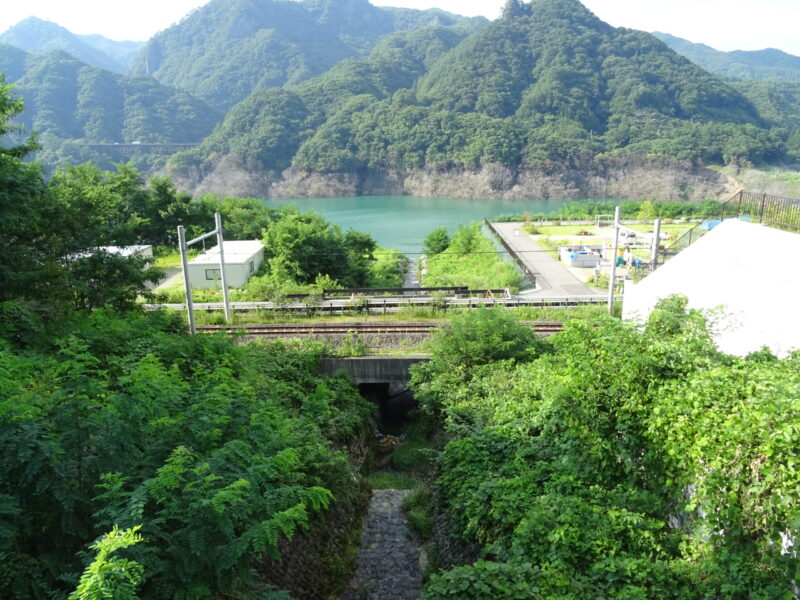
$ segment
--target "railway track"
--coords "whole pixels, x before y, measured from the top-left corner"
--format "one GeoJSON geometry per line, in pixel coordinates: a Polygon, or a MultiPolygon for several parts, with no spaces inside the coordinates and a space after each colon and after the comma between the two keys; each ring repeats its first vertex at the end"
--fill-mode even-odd
{"type": "MultiPolygon", "coordinates": [[[[196,331],[205,333],[226,332],[251,336],[268,337],[333,336],[352,334],[365,335],[429,335],[436,328],[444,324],[444,322],[407,322],[385,323],[367,323],[323,323],[289,324],[233,325],[209,326],[198,326],[196,331]]],[[[539,335],[548,336],[562,331],[562,322],[523,322],[522,324],[529,326],[539,335]]]]}

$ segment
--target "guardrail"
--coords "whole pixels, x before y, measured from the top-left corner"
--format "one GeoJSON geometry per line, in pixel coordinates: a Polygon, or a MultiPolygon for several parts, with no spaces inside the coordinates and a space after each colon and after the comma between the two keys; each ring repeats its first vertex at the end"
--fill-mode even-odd
{"type": "Polygon", "coordinates": [[[498,239],[504,248],[515,261],[520,268],[533,285],[536,286],[536,278],[538,274],[531,270],[523,260],[506,241],[503,236],[502,236],[488,219],[484,219],[485,224],[498,239]]]}

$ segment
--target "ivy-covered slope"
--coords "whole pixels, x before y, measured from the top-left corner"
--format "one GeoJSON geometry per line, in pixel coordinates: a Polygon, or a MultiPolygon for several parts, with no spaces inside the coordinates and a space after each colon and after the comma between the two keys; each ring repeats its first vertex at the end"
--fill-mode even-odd
{"type": "Polygon", "coordinates": [[[407,169],[476,169],[498,164],[511,169],[539,168],[546,164],[581,165],[613,155],[657,156],[720,163],[735,161],[768,162],[785,157],[786,122],[755,94],[749,97],[685,59],[645,32],[614,28],[596,18],[577,0],[534,0],[529,5],[510,0],[503,18],[470,35],[450,50],[442,38],[426,32],[411,43],[408,38],[391,48],[384,44],[364,63],[349,62],[312,81],[280,92],[259,92],[233,108],[219,129],[203,146],[204,155],[233,153],[241,156],[248,168],[282,169],[290,165],[311,172],[401,171],[407,169]]]}
{"type": "Polygon", "coordinates": [[[758,80],[773,79],[780,79],[792,81],[800,81],[800,57],[772,48],[755,51],[738,50],[729,52],[720,51],[704,44],[695,43],[666,33],[655,32],[652,34],[677,52],[710,72],[727,77],[758,80]]]}
{"type": "Polygon", "coordinates": [[[6,82],[16,84],[14,92],[24,99],[26,110],[20,121],[26,132],[35,131],[44,147],[37,157],[45,163],[56,164],[66,161],[79,162],[94,159],[105,165],[105,160],[81,144],[87,143],[142,142],[195,142],[208,135],[221,117],[219,113],[188,93],[162,85],[152,78],[123,76],[97,67],[88,66],[60,50],[43,56],[27,54],[11,46],[0,46],[0,72],[6,73],[6,82]]]}
{"type": "Polygon", "coordinates": [[[469,29],[480,27],[486,19],[470,19],[435,10],[384,9],[373,6],[366,0],[213,0],[206,5],[193,11],[179,23],[153,37],[142,51],[133,68],[135,74],[151,74],[163,83],[188,90],[217,108],[229,108],[255,90],[296,84],[323,73],[345,58],[366,56],[382,37],[399,30],[414,29],[433,24],[444,25],[459,24],[469,29]]]}

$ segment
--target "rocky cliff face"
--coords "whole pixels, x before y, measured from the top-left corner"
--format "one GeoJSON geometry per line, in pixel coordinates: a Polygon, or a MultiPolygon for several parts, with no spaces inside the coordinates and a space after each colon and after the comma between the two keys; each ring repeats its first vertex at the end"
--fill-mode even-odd
{"type": "Polygon", "coordinates": [[[691,163],[661,158],[622,157],[575,167],[556,164],[536,169],[515,170],[499,165],[491,165],[477,170],[459,169],[440,170],[423,168],[389,172],[374,170],[346,173],[323,173],[292,169],[281,172],[274,171],[254,172],[249,170],[233,155],[205,162],[201,167],[170,172],[181,188],[196,195],[212,194],[264,198],[346,197],[364,195],[408,195],[473,199],[496,199],[523,200],[532,198],[553,199],[607,198],[665,200],[694,200],[727,197],[736,192],[737,184],[731,177],[691,163]]]}

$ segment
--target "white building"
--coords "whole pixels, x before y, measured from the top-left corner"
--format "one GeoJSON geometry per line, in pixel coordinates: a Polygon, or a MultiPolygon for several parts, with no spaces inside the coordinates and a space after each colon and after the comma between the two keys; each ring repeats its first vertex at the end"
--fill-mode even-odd
{"type": "Polygon", "coordinates": [[[686,295],[690,308],[712,309],[722,306],[726,309],[719,325],[716,341],[721,350],[730,354],[745,355],[766,345],[777,355],[783,357],[792,349],[800,349],[800,318],[797,311],[800,298],[800,235],[733,219],[724,221],[639,283],[626,282],[622,318],[645,321],[658,300],[671,294],[686,295]]]}
{"type": "Polygon", "coordinates": [[[152,245],[132,245],[128,246],[106,246],[98,248],[107,252],[125,257],[136,256],[152,261],[154,258],[152,245]]]}
{"type": "MultiPolygon", "coordinates": [[[[224,254],[227,284],[229,288],[236,288],[243,287],[251,275],[257,271],[264,260],[264,245],[259,241],[248,240],[244,241],[224,241],[224,254]]],[[[221,288],[221,280],[219,246],[214,246],[213,248],[189,262],[188,269],[190,284],[193,289],[221,288]]]]}

